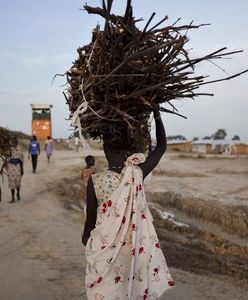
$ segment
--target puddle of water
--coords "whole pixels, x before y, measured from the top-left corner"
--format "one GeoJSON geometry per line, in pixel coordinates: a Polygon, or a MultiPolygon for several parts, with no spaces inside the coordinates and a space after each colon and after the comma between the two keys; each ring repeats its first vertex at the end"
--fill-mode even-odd
{"type": "Polygon", "coordinates": [[[181,227],[182,226],[189,227],[189,225],[185,223],[181,222],[177,220],[176,219],[175,214],[172,213],[164,210],[161,206],[156,204],[152,204],[150,207],[154,208],[164,220],[166,219],[171,221],[172,222],[176,225],[181,227]]]}
{"type": "Polygon", "coordinates": [[[198,219],[191,216],[190,217],[183,213],[179,211],[175,210],[171,210],[167,208],[166,209],[161,205],[154,203],[150,201],[148,206],[152,207],[157,210],[162,218],[171,220],[175,225],[180,226],[184,226],[188,227],[191,225],[197,227],[202,230],[208,231],[213,233],[217,236],[221,236],[221,237],[234,243],[242,247],[247,247],[248,245],[248,240],[246,239],[240,238],[238,235],[232,234],[227,233],[220,228],[220,227],[216,225],[203,220],[198,219]]]}

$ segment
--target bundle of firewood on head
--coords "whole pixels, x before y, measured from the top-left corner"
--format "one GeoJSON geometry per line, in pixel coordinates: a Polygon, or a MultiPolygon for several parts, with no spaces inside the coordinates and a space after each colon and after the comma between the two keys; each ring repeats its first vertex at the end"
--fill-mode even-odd
{"type": "Polygon", "coordinates": [[[199,58],[190,58],[185,46],[188,41],[186,34],[188,30],[198,28],[204,24],[196,26],[192,24],[177,27],[176,23],[170,26],[161,27],[167,19],[166,17],[155,25],[151,25],[154,13],[141,31],[135,24],[142,19],[134,19],[132,11],[131,0],[127,0],[126,10],[124,16],[115,15],[111,13],[112,0],[102,0],[102,8],[84,5],[84,9],[89,13],[101,15],[106,21],[102,31],[98,25],[93,31],[91,43],[78,49],[78,57],[66,74],[69,87],[64,94],[72,115],[77,115],[80,119],[81,128],[84,135],[94,139],[101,138],[105,132],[113,131],[127,131],[134,145],[146,145],[149,140],[149,133],[150,129],[149,118],[152,111],[158,109],[165,112],[180,115],[171,101],[186,98],[192,99],[200,95],[213,95],[209,93],[202,93],[197,90],[203,85],[218,81],[230,79],[243,73],[236,74],[227,78],[206,82],[206,76],[196,76],[194,72],[194,66],[203,61],[217,59],[242,51],[225,52],[225,47],[199,58]],[[170,109],[162,107],[166,104],[170,109]]]}
{"type": "Polygon", "coordinates": [[[11,157],[11,150],[13,146],[14,142],[14,141],[16,138],[8,129],[1,127],[0,128],[0,169],[1,167],[1,166],[6,160],[7,159],[11,157]]]}

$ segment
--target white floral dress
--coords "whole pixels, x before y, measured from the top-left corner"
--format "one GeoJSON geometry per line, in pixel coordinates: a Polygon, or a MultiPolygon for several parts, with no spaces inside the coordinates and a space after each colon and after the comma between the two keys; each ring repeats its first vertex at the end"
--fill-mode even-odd
{"type": "Polygon", "coordinates": [[[10,163],[11,159],[17,160],[24,161],[24,157],[23,153],[18,146],[14,148],[13,147],[11,151],[12,155],[11,158],[8,163],[6,169],[7,169],[9,188],[12,189],[17,189],[21,187],[21,179],[22,181],[21,168],[20,163],[10,163]]]}
{"type": "Polygon", "coordinates": [[[143,175],[141,170],[137,165],[145,161],[145,157],[143,154],[135,154],[128,158],[126,165],[121,174],[110,171],[96,174],[92,176],[98,204],[96,227],[91,233],[91,235],[86,246],[86,258],[87,262],[86,273],[86,284],[87,298],[90,300],[150,300],[157,299],[168,289],[175,284],[172,280],[153,225],[152,218],[145,197],[143,186],[143,175]]]}

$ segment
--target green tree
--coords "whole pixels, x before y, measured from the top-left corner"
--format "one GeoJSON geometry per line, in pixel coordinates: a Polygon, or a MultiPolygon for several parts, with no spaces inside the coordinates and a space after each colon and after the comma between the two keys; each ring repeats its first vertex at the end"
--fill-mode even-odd
{"type": "Polygon", "coordinates": [[[225,138],[227,134],[225,129],[219,129],[214,133],[213,138],[215,140],[221,140],[225,139],[225,138]]]}
{"type": "Polygon", "coordinates": [[[240,137],[238,135],[234,135],[232,139],[233,140],[240,140],[240,137]]]}
{"type": "Polygon", "coordinates": [[[182,140],[186,141],[187,140],[184,136],[180,135],[176,135],[174,136],[169,136],[168,135],[167,140],[182,140]]]}

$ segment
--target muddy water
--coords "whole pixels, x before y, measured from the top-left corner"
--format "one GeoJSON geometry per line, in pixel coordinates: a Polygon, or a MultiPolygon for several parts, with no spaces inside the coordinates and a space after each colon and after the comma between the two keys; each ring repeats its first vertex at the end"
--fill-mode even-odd
{"type": "Polygon", "coordinates": [[[218,235],[227,240],[229,240],[235,244],[242,246],[248,246],[248,242],[246,239],[242,238],[236,234],[232,234],[228,233],[225,231],[219,226],[213,223],[211,223],[206,220],[197,218],[193,216],[189,216],[182,211],[170,208],[166,208],[152,200],[153,199],[148,199],[149,205],[151,209],[155,209],[160,215],[163,219],[171,220],[173,223],[179,226],[184,226],[189,227],[191,226],[198,227],[202,230],[204,230],[208,229],[208,230],[216,235],[218,235]]]}
{"type": "Polygon", "coordinates": [[[168,191],[164,192],[160,191],[161,192],[150,192],[148,194],[152,201],[158,203],[163,206],[178,210],[185,213],[186,215],[196,217],[207,221],[210,223],[217,224],[228,232],[237,234],[242,237],[248,238],[248,209],[247,207],[224,205],[226,204],[215,202],[208,202],[198,197],[189,196],[185,196],[182,194],[168,191]]]}
{"type": "MultiPolygon", "coordinates": [[[[152,213],[154,217],[154,221],[161,243],[163,249],[166,254],[169,265],[189,271],[200,274],[212,273],[233,276],[239,279],[243,279],[248,280],[248,241],[236,235],[227,234],[221,227],[211,223],[209,227],[207,222],[200,219],[195,217],[191,217],[180,211],[168,209],[164,209],[160,206],[151,203],[150,205],[152,213]],[[167,218],[163,218],[162,212],[167,212],[167,218]]],[[[152,199],[152,195],[149,193],[149,199],[152,199]]]]}

